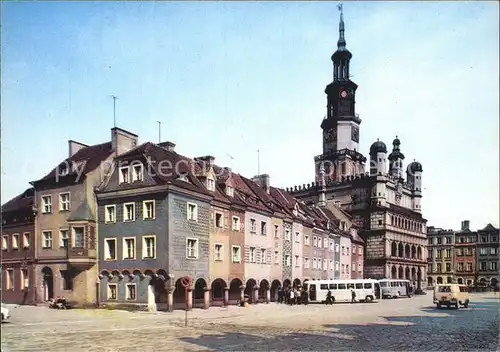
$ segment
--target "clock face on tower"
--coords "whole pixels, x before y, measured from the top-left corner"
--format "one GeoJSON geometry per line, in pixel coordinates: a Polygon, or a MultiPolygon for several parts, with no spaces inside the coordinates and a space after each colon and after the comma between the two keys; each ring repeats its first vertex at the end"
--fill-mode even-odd
{"type": "Polygon", "coordinates": [[[325,141],[329,142],[335,140],[336,140],[337,136],[337,130],[334,128],[330,128],[324,132],[324,135],[325,141]]]}
{"type": "Polygon", "coordinates": [[[346,98],[348,96],[348,92],[346,90],[342,90],[340,93],[340,97],[342,98],[346,98]]]}

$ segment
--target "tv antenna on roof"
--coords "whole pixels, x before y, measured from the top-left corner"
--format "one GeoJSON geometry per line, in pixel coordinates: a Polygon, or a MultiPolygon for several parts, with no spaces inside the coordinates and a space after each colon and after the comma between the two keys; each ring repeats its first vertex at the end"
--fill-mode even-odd
{"type": "Polygon", "coordinates": [[[116,127],[116,101],[118,98],[117,96],[113,95],[111,95],[111,97],[113,100],[113,126],[116,127]]]}
{"type": "Polygon", "coordinates": [[[159,121],[155,121],[158,123],[158,143],[161,143],[161,123],[163,122],[159,121]]]}

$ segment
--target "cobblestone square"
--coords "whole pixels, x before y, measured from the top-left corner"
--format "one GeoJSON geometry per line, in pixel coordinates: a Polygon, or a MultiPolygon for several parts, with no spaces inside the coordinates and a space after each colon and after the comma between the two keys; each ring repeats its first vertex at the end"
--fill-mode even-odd
{"type": "Polygon", "coordinates": [[[432,293],[423,296],[381,301],[373,303],[295,306],[264,304],[243,308],[235,307],[188,311],[188,327],[184,327],[185,312],[162,313],[130,312],[114,310],[53,310],[43,307],[22,306],[12,309],[12,320],[2,325],[2,351],[174,351],[192,351],[213,350],[232,351],[255,350],[322,350],[389,351],[473,350],[496,351],[499,346],[499,299],[493,293],[472,295],[470,308],[457,310],[449,309],[437,310],[432,303],[432,293]]]}

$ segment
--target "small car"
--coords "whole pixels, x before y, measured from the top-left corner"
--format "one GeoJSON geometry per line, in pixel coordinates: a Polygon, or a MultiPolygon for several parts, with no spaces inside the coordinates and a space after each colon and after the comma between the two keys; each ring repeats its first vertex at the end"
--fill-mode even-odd
{"type": "Polygon", "coordinates": [[[9,319],[10,319],[10,311],[8,307],[3,303],[1,303],[1,322],[3,322],[9,319]]]}
{"type": "Polygon", "coordinates": [[[466,285],[456,284],[437,284],[434,290],[434,295],[433,300],[439,310],[443,306],[449,307],[453,307],[457,310],[461,304],[464,308],[467,308],[469,304],[469,294],[468,289],[466,285]]]}

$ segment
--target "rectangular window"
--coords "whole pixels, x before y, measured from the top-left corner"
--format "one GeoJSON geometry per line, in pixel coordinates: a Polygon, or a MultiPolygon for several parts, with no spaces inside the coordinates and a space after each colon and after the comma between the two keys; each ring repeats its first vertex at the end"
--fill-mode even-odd
{"type": "Polygon", "coordinates": [[[24,289],[29,287],[29,277],[28,270],[26,269],[21,269],[21,289],[24,289]]]}
{"type": "Polygon", "coordinates": [[[310,245],[310,239],[308,235],[304,235],[304,244],[306,245],[310,245]]]}
{"type": "Polygon", "coordinates": [[[315,236],[313,236],[313,246],[316,247],[317,247],[317,242],[318,244],[317,237],[315,236]]]}
{"type": "Polygon", "coordinates": [[[196,204],[192,203],[187,203],[187,219],[191,221],[197,221],[198,213],[198,207],[196,204]]]}
{"type": "Polygon", "coordinates": [[[278,251],[274,251],[274,262],[275,264],[279,264],[279,253],[278,251]]]}
{"type": "Polygon", "coordinates": [[[358,263],[358,272],[361,272],[362,270],[362,264],[360,263],[358,263]]]}
{"type": "Polygon", "coordinates": [[[256,220],[252,218],[251,220],[250,218],[250,232],[252,233],[256,233],[256,220]]]}
{"type": "Polygon", "coordinates": [[[4,250],[8,250],[8,242],[9,238],[8,235],[4,235],[3,237],[2,235],[2,249],[4,250]]]}
{"type": "Polygon", "coordinates": [[[327,259],[323,259],[323,269],[324,271],[328,270],[328,261],[327,259]]]}
{"type": "Polygon", "coordinates": [[[266,249],[261,248],[260,252],[261,251],[260,255],[261,253],[261,263],[264,264],[267,262],[266,257],[267,254],[266,249]]]}
{"type": "Polygon", "coordinates": [[[231,196],[229,197],[233,197],[234,193],[234,188],[230,186],[226,186],[226,195],[231,196]]]}
{"type": "Polygon", "coordinates": [[[214,256],[216,261],[222,261],[223,259],[223,245],[221,244],[215,244],[214,247],[214,256]]]}
{"type": "Polygon", "coordinates": [[[52,248],[52,231],[44,231],[42,232],[43,240],[43,248],[52,248]]]}
{"type": "Polygon", "coordinates": [[[313,257],[313,269],[316,269],[317,267],[317,258],[313,257]]]}
{"type": "Polygon", "coordinates": [[[123,221],[128,222],[135,221],[135,203],[131,202],[132,203],[124,203],[123,206],[123,221]]]}
{"type": "Polygon", "coordinates": [[[117,293],[118,289],[117,288],[117,284],[108,284],[107,291],[107,296],[108,300],[117,300],[117,293]]]}
{"type": "Polygon", "coordinates": [[[30,234],[29,232],[25,232],[23,235],[23,247],[25,248],[29,248],[30,246],[30,234]]]}
{"type": "Polygon", "coordinates": [[[342,274],[343,273],[345,273],[345,266],[343,263],[341,266],[342,271],[341,269],[342,274]]]}
{"type": "Polygon", "coordinates": [[[295,267],[299,267],[300,265],[299,260],[299,256],[297,255],[295,255],[295,267]]]}
{"type": "Polygon", "coordinates": [[[119,183],[129,183],[130,181],[130,168],[127,166],[123,167],[122,166],[119,170],[119,183]]]}
{"type": "Polygon", "coordinates": [[[241,263],[241,248],[238,246],[232,246],[232,262],[235,263],[241,263]]]}
{"type": "Polygon", "coordinates": [[[135,241],[136,241],[135,237],[131,237],[127,238],[123,238],[123,259],[135,259],[136,253],[136,246],[135,241]]]}
{"type": "Polygon", "coordinates": [[[274,236],[275,238],[279,238],[279,229],[278,225],[274,225],[274,236]]]}
{"type": "Polygon", "coordinates": [[[334,249],[334,241],[329,241],[329,247],[330,251],[332,251],[333,253],[334,249]]]}
{"type": "Polygon", "coordinates": [[[354,244],[352,247],[352,254],[356,254],[356,247],[354,244]]]}
{"type": "Polygon", "coordinates": [[[255,263],[256,261],[256,255],[255,251],[256,249],[255,247],[251,247],[249,248],[250,254],[249,259],[250,263],[255,263]]]}
{"type": "Polygon", "coordinates": [[[148,201],[144,201],[143,204],[143,219],[146,220],[150,220],[155,218],[155,202],[154,200],[150,200],[148,201]]]}
{"type": "Polygon", "coordinates": [[[358,246],[358,255],[362,255],[362,246],[358,246]]]}
{"type": "Polygon", "coordinates": [[[106,205],[105,208],[105,223],[115,223],[116,221],[116,206],[114,205],[106,205]]]}
{"type": "Polygon", "coordinates": [[[304,268],[309,269],[310,267],[310,261],[308,257],[305,257],[304,260],[304,268]]]}
{"type": "Polygon", "coordinates": [[[240,218],[235,216],[233,216],[232,219],[232,230],[235,231],[240,231],[240,218]]]}
{"type": "Polygon", "coordinates": [[[329,268],[330,270],[334,270],[334,262],[335,261],[331,260],[330,260],[329,264],[330,262],[329,268]]]}
{"type": "Polygon", "coordinates": [[[59,194],[59,211],[69,211],[70,209],[70,193],[68,192],[64,193],[59,194]]]}
{"type": "Polygon", "coordinates": [[[47,214],[52,212],[52,197],[51,195],[41,196],[42,202],[42,212],[43,214],[47,214]]]}
{"type": "Polygon", "coordinates": [[[141,164],[134,164],[132,168],[132,181],[134,182],[139,181],[143,181],[143,165],[141,164]]]}
{"type": "Polygon", "coordinates": [[[285,232],[285,240],[287,241],[291,241],[291,234],[290,230],[286,229],[285,232]]]}
{"type": "Polygon", "coordinates": [[[126,286],[126,300],[136,300],[136,284],[132,283],[127,283],[126,286]]]}
{"type": "Polygon", "coordinates": [[[69,246],[69,231],[66,229],[61,229],[59,230],[60,238],[60,248],[65,248],[69,246]]]}
{"type": "Polygon", "coordinates": [[[328,240],[329,239],[325,238],[323,240],[323,248],[327,249],[328,247],[328,240]]]}
{"type": "Polygon", "coordinates": [[[105,248],[104,259],[107,260],[116,260],[116,239],[114,238],[107,238],[109,239],[105,239],[105,248]]]}
{"type": "Polygon", "coordinates": [[[261,235],[267,235],[267,226],[266,222],[262,221],[261,224],[261,235]]]}
{"type": "Polygon", "coordinates": [[[75,248],[85,248],[85,228],[83,227],[73,227],[73,232],[74,244],[75,248]]]}
{"type": "Polygon", "coordinates": [[[345,255],[345,248],[343,245],[341,248],[341,255],[345,255]]]}
{"type": "Polygon", "coordinates": [[[156,254],[156,237],[154,236],[144,236],[143,239],[143,259],[154,259],[156,254]]]}
{"type": "Polygon", "coordinates": [[[472,263],[466,263],[466,267],[468,272],[471,272],[472,270],[472,263]]]}
{"type": "Polygon", "coordinates": [[[211,191],[215,191],[215,181],[213,179],[209,178],[207,178],[207,189],[211,191]]]}
{"type": "Polygon", "coordinates": [[[354,263],[356,262],[352,263],[351,268],[352,266],[352,272],[355,272],[356,270],[356,263],[354,263]]]}
{"type": "Polygon", "coordinates": [[[14,290],[14,270],[12,269],[7,269],[7,276],[6,289],[9,290],[14,290]]]}
{"type": "Polygon", "coordinates": [[[19,241],[20,239],[19,234],[15,233],[17,234],[13,234],[12,239],[12,248],[15,249],[19,249],[20,245],[19,241]]]}
{"type": "Polygon", "coordinates": [[[219,213],[215,213],[215,227],[218,228],[223,228],[223,214],[219,213]]]}
{"type": "Polygon", "coordinates": [[[338,271],[340,270],[340,263],[337,261],[336,260],[335,266],[335,270],[338,271]]]}
{"type": "Polygon", "coordinates": [[[285,266],[289,267],[291,266],[291,262],[290,255],[286,254],[285,257],[285,266]]]}
{"type": "Polygon", "coordinates": [[[498,263],[496,262],[491,262],[491,269],[492,271],[496,271],[498,267],[498,263]]]}
{"type": "Polygon", "coordinates": [[[300,243],[300,234],[301,233],[297,232],[295,234],[295,241],[296,243],[300,243]]]}
{"type": "Polygon", "coordinates": [[[336,244],[335,247],[335,252],[339,253],[340,249],[340,248],[339,244],[336,244]]]}
{"type": "Polygon", "coordinates": [[[197,259],[198,257],[198,239],[192,238],[187,238],[186,241],[186,257],[189,259],[197,259]]]}

